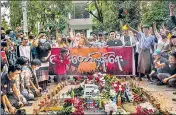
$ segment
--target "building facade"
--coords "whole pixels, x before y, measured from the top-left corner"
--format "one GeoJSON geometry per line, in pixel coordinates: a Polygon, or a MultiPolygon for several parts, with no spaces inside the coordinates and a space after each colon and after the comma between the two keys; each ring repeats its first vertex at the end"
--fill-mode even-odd
{"type": "Polygon", "coordinates": [[[69,28],[71,28],[71,30],[75,32],[75,33],[84,31],[86,36],[86,37],[90,37],[90,33],[92,32],[92,28],[93,24],[92,21],[92,17],[89,13],[89,12],[85,10],[88,7],[89,3],[88,1],[73,1],[74,7],[74,8],[73,12],[69,13],[69,28]]]}

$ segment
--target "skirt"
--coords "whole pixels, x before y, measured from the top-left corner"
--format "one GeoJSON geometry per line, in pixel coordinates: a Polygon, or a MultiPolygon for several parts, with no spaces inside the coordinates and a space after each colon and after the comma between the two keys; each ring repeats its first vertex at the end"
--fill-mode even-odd
{"type": "Polygon", "coordinates": [[[42,63],[41,68],[40,66],[39,70],[36,71],[36,74],[38,81],[39,82],[47,80],[49,80],[49,74],[48,76],[49,72],[49,63],[48,62],[46,63],[42,63]]]}
{"type": "Polygon", "coordinates": [[[146,74],[150,74],[151,70],[152,58],[151,59],[150,49],[140,49],[139,53],[138,62],[138,68],[137,68],[139,73],[146,74]]]}

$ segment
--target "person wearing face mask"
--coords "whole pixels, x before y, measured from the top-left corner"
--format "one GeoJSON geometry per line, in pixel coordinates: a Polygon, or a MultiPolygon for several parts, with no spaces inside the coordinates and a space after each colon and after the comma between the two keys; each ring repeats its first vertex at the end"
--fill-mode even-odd
{"type": "Polygon", "coordinates": [[[17,52],[16,50],[17,54],[18,57],[24,56],[28,58],[30,62],[31,58],[32,60],[31,48],[28,44],[28,38],[26,37],[24,37],[20,40],[22,40],[22,45],[18,45],[17,48],[17,52]]]}
{"type": "Polygon", "coordinates": [[[41,61],[41,65],[39,70],[36,71],[36,75],[38,78],[39,85],[42,89],[42,93],[47,93],[48,91],[47,87],[49,79],[49,74],[48,76],[49,70],[49,58],[51,54],[51,46],[49,42],[47,41],[47,37],[45,33],[43,32],[41,32],[39,36],[38,44],[36,48],[36,58],[40,60],[41,61]]]}
{"type": "Polygon", "coordinates": [[[34,100],[34,95],[32,91],[30,89],[31,85],[30,80],[32,75],[28,67],[28,63],[29,61],[27,57],[22,56],[18,58],[16,62],[16,64],[20,64],[22,68],[22,70],[20,74],[18,80],[17,78],[18,89],[20,89],[21,94],[28,100],[26,101],[34,100]]]}
{"type": "Polygon", "coordinates": [[[36,97],[37,96],[41,96],[40,92],[42,89],[40,86],[39,88],[38,79],[36,75],[36,71],[39,70],[39,69],[41,65],[41,61],[39,59],[35,59],[31,61],[31,66],[29,68],[32,75],[31,80],[30,78],[31,89],[35,96],[36,97]]]}
{"type": "Polygon", "coordinates": [[[110,37],[111,38],[107,41],[107,45],[110,47],[117,46],[122,46],[123,45],[121,40],[119,38],[121,37],[117,38],[116,37],[115,31],[111,31],[109,35],[110,37]]]}
{"type": "Polygon", "coordinates": [[[54,62],[56,66],[55,70],[58,76],[55,76],[54,81],[58,83],[59,82],[61,82],[61,79],[67,79],[65,78],[66,76],[67,70],[69,69],[68,66],[69,68],[68,64],[69,66],[68,54],[67,56],[68,50],[69,49],[66,49],[62,48],[59,55],[56,56],[53,61],[54,62]]]}
{"type": "Polygon", "coordinates": [[[21,72],[21,66],[18,64],[14,64],[16,65],[10,65],[8,69],[8,73],[3,74],[1,77],[1,91],[4,92],[2,93],[6,95],[9,101],[12,106],[18,109],[26,104],[27,104],[27,102],[25,98],[21,95],[19,89],[17,87],[16,81],[19,76],[19,75],[21,72]]]}
{"type": "Polygon", "coordinates": [[[70,46],[69,45],[67,38],[65,37],[62,38],[59,34],[59,30],[57,28],[56,33],[57,43],[59,44],[55,45],[61,48],[66,47],[70,46]]]}

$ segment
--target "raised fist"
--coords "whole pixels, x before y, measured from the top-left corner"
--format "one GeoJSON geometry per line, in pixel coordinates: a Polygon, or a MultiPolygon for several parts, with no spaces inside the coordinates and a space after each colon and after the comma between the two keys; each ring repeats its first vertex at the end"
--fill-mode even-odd
{"type": "Polygon", "coordinates": [[[170,7],[169,5],[170,11],[172,11],[173,13],[174,9],[174,4],[170,3],[170,7]]]}

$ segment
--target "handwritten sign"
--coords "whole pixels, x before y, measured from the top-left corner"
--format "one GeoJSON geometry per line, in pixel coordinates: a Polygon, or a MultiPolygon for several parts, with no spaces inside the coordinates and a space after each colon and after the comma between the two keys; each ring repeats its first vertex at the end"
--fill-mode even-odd
{"type": "MultiPolygon", "coordinates": [[[[96,71],[110,74],[121,75],[130,75],[134,74],[134,66],[133,55],[133,51],[132,47],[116,47],[112,48],[72,48],[68,49],[68,56],[70,63],[69,68],[67,74],[71,75],[88,74],[96,71]]],[[[50,61],[50,74],[55,74],[56,67],[54,62],[53,61],[54,58],[60,54],[60,48],[52,48],[51,52],[50,61]]]]}

